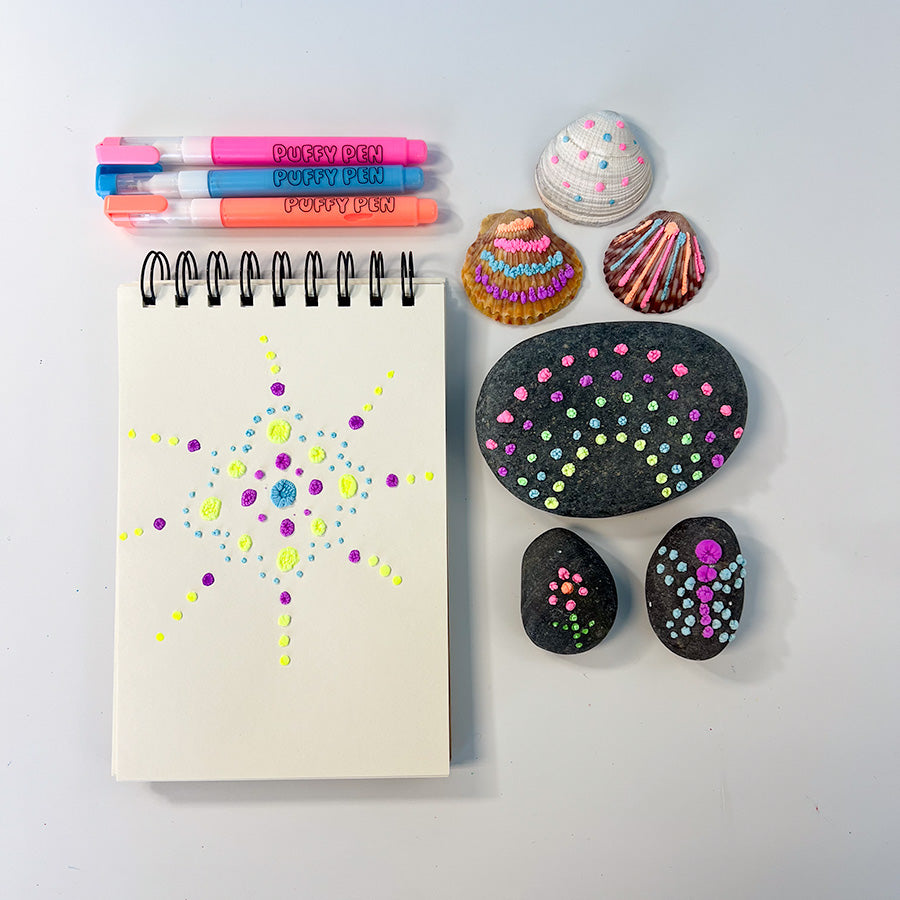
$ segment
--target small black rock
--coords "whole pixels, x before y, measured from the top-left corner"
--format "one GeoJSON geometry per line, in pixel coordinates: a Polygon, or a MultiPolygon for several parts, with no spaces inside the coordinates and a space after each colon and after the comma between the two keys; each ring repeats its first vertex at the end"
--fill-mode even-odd
{"type": "Polygon", "coordinates": [[[602,558],[587,542],[571,531],[560,527],[545,532],[533,541],[524,552],[522,564],[521,614],[525,631],[534,644],[545,650],[560,654],[582,653],[595,647],[609,632],[617,614],[617,591],[611,572],[602,558]]]}
{"type": "Polygon", "coordinates": [[[700,517],[682,520],[668,532],[657,547],[648,564],[645,587],[647,607],[650,623],[660,641],[673,652],[686,659],[705,660],[716,656],[734,639],[743,609],[746,563],[734,532],[725,521],[713,517],[700,517]]]}

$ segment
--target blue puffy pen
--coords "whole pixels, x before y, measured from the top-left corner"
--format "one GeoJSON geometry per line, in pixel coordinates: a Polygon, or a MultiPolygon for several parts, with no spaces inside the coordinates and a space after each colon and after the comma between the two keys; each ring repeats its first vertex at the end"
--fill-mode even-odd
{"type": "Polygon", "coordinates": [[[133,166],[112,166],[102,165],[97,167],[96,188],[98,195],[150,194],[167,197],[192,199],[211,198],[327,195],[394,194],[417,190],[423,186],[424,178],[422,168],[396,165],[275,168],[163,170],[161,165],[133,166]]]}

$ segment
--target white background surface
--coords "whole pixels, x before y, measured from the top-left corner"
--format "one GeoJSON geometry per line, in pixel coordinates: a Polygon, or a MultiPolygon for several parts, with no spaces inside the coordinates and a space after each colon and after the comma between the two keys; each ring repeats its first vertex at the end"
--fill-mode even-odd
{"type": "Polygon", "coordinates": [[[11,898],[482,897],[897,897],[898,716],[896,289],[898,14],[887,4],[786,3],[502,4],[399,4],[377,11],[361,4],[159,3],[134,10],[88,0],[75,4],[5,4],[0,45],[4,108],[2,251],[2,621],[0,641],[0,895],[11,898]],[[352,248],[361,264],[375,244],[395,271],[401,249],[413,248],[419,273],[448,277],[448,336],[453,770],[448,781],[117,785],[109,776],[115,521],[115,285],[134,279],[147,249],[257,251],[322,249],[332,271],[337,249],[352,248]],[[747,377],[752,406],[744,443],[714,482],[669,505],[617,519],[573,523],[607,558],[619,585],[620,614],[606,642],[585,656],[558,659],[533,648],[520,627],[518,571],[523,547],[559,519],[532,510],[503,491],[480,460],[471,415],[482,376],[507,347],[542,328],[637,316],[617,305],[602,282],[601,253],[621,225],[594,230],[552,220],[585,259],[586,283],[572,307],[536,329],[510,330],[472,310],[457,279],[461,260],[484,214],[539,205],[531,174],[543,144],[568,120],[603,107],[617,110],[636,128],[656,169],[655,187],[640,211],[680,209],[698,226],[710,269],[699,298],[665,320],[698,326],[731,348],[747,377]],[[403,134],[430,142],[427,190],[442,206],[439,224],[414,231],[128,235],[105,222],[92,187],[95,142],[110,134],[292,134],[403,134]],[[693,664],[671,655],[653,636],[643,607],[642,574],[656,541],[678,518],[722,514],[738,532],[752,568],[740,638],[713,662],[693,664]]]}

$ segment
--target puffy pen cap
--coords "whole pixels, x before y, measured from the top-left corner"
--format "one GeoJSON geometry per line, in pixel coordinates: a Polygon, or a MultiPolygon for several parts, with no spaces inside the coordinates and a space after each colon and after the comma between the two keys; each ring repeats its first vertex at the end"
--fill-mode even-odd
{"type": "Polygon", "coordinates": [[[407,140],[407,154],[406,165],[413,166],[417,166],[423,164],[427,158],[427,146],[425,142],[421,140],[407,140]]]}
{"type": "Polygon", "coordinates": [[[419,224],[429,224],[435,222],[438,217],[438,207],[436,201],[430,199],[418,198],[417,203],[417,219],[419,224]]]}
{"type": "Polygon", "coordinates": [[[423,187],[424,183],[424,175],[422,169],[417,167],[404,167],[402,171],[403,183],[404,190],[411,191],[417,190],[423,187]]]}

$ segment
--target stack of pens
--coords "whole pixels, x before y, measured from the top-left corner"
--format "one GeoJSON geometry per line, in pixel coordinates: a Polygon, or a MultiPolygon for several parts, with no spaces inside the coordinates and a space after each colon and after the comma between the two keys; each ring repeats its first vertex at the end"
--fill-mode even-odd
{"type": "Polygon", "coordinates": [[[117,225],[128,227],[268,227],[409,226],[435,222],[438,214],[436,201],[408,195],[423,186],[424,176],[419,165],[427,159],[427,147],[423,141],[400,138],[356,137],[107,137],[97,147],[96,192],[104,198],[104,214],[117,225]]]}

